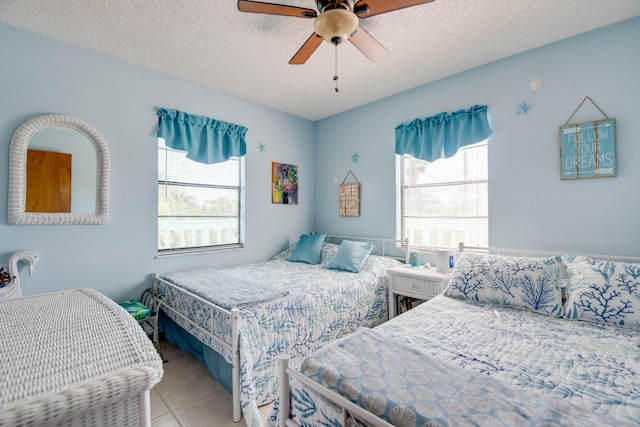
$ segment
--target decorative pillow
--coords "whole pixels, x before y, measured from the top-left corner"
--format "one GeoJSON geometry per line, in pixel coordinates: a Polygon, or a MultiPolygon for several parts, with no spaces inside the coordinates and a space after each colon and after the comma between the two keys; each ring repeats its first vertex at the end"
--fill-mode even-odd
{"type": "Polygon", "coordinates": [[[561,257],[537,258],[504,256],[463,252],[458,259],[448,286],[443,293],[448,296],[522,308],[560,318],[563,314],[561,286],[564,271],[561,257]]]}
{"type": "Polygon", "coordinates": [[[305,235],[301,235],[292,253],[289,258],[289,261],[296,262],[302,262],[310,264],[319,264],[321,260],[321,254],[322,246],[326,236],[326,233],[319,233],[321,234],[305,235]]]}
{"type": "Polygon", "coordinates": [[[609,261],[581,256],[564,256],[562,259],[568,271],[569,276],[568,293],[567,301],[565,305],[565,317],[569,319],[577,319],[606,324],[627,326],[640,328],[640,264],[635,264],[609,261]]]}
{"type": "Polygon", "coordinates": [[[333,243],[329,243],[325,242],[323,245],[321,253],[321,263],[326,265],[334,256],[336,253],[339,247],[339,245],[333,243]]]}
{"type": "Polygon", "coordinates": [[[327,265],[327,269],[341,270],[350,272],[359,273],[362,266],[373,249],[375,245],[372,243],[343,240],[340,245],[336,253],[327,265]]]}
{"type": "Polygon", "coordinates": [[[280,259],[288,260],[295,247],[295,245],[283,250],[270,258],[270,260],[282,260],[280,259]]]}

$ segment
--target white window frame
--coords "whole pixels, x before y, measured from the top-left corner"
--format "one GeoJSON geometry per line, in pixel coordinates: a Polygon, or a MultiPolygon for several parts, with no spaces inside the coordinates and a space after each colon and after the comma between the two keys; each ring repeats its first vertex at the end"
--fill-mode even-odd
{"type": "MultiPolygon", "coordinates": [[[[232,158],[225,162],[212,165],[201,164],[186,158],[184,153],[165,147],[163,138],[158,138],[158,214],[157,257],[191,254],[244,248],[244,218],[245,174],[244,157],[232,158]],[[215,225],[221,221],[233,224],[232,230],[237,231],[222,230],[226,240],[220,244],[210,233],[215,227],[200,229],[196,226],[177,227],[180,216],[161,214],[163,200],[162,193],[171,191],[173,186],[188,188],[193,192],[201,188],[203,191],[218,190],[237,192],[237,215],[229,216],[213,215],[186,215],[185,218],[198,218],[206,224],[208,218],[210,223],[215,225]],[[174,167],[174,171],[171,170],[171,161],[163,161],[163,159],[171,159],[172,154],[180,157],[180,161],[193,162],[195,167],[202,169],[218,168],[228,162],[232,162],[231,169],[237,169],[238,173],[237,180],[232,179],[233,183],[229,185],[229,180],[225,179],[225,183],[216,181],[212,183],[210,179],[208,183],[184,176],[170,177],[175,172],[179,172],[180,167],[174,167]],[[226,241],[230,233],[236,238],[226,241]]],[[[212,174],[207,176],[216,176],[212,174]]]]}
{"type": "Polygon", "coordinates": [[[444,248],[457,248],[461,241],[467,246],[487,247],[489,238],[488,191],[488,157],[487,140],[461,148],[455,155],[449,159],[439,159],[434,162],[441,162],[458,163],[465,159],[458,156],[480,155],[485,157],[478,160],[484,163],[480,172],[480,177],[473,176],[466,179],[435,181],[425,184],[410,184],[405,182],[405,169],[408,161],[422,163],[428,167],[429,162],[415,159],[408,155],[396,155],[396,173],[397,191],[396,195],[397,219],[397,235],[401,240],[407,238],[411,248],[429,252],[444,248]],[[406,213],[410,208],[408,199],[405,191],[411,188],[461,188],[466,185],[483,192],[484,197],[475,199],[477,205],[474,215],[438,215],[426,213],[409,217],[406,213]],[[411,223],[421,221],[432,226],[411,227],[411,223]],[[428,237],[417,236],[426,232],[430,233],[428,237]],[[424,244],[425,240],[432,244],[424,244]],[[456,222],[461,225],[455,226],[456,222]]]}

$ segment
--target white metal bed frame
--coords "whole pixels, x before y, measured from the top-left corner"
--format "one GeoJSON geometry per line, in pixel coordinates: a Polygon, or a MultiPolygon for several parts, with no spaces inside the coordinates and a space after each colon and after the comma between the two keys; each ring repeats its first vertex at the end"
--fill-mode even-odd
{"type": "MultiPolygon", "coordinates": [[[[206,337],[210,339],[232,354],[232,388],[233,422],[239,422],[242,418],[240,398],[240,366],[239,343],[239,310],[235,308],[227,310],[180,287],[163,279],[157,272],[153,277],[153,290],[158,291],[159,282],[188,297],[212,309],[210,331],[206,330],[171,306],[171,298],[166,298],[159,309],[171,312],[193,327],[197,329],[206,337]],[[215,334],[215,312],[220,313],[224,318],[229,317],[231,321],[231,338],[230,342],[215,334]]],[[[343,240],[364,241],[374,243],[375,246],[371,254],[396,258],[408,263],[409,259],[409,248],[407,239],[390,239],[347,236],[327,235],[325,242],[337,244],[343,240]],[[388,248],[387,245],[393,245],[393,248],[388,248]]]]}
{"type": "MultiPolygon", "coordinates": [[[[359,420],[365,422],[370,427],[394,427],[394,426],[335,392],[329,389],[295,369],[289,367],[289,358],[281,355],[278,359],[279,397],[279,420],[278,427],[302,427],[290,417],[290,385],[289,378],[293,378],[319,395],[342,409],[342,417],[341,426],[346,427],[349,417],[353,416],[359,420]]],[[[487,247],[469,247],[460,242],[458,248],[459,253],[466,252],[474,252],[521,256],[549,256],[570,255],[568,253],[487,247]]],[[[596,258],[614,260],[624,262],[640,262],[640,257],[569,253],[572,255],[596,258]]]]}
{"type": "Polygon", "coordinates": [[[231,342],[228,342],[211,332],[215,330],[215,320],[216,316],[212,314],[211,318],[210,331],[204,329],[170,305],[170,300],[166,301],[161,307],[162,310],[169,311],[180,318],[228,351],[232,353],[232,385],[233,407],[233,418],[234,422],[239,422],[242,417],[240,402],[240,380],[239,339],[239,310],[235,308],[227,310],[196,295],[161,278],[158,274],[154,274],[154,290],[158,291],[158,286],[159,282],[192,299],[208,307],[212,310],[230,318],[231,324],[231,342]]]}

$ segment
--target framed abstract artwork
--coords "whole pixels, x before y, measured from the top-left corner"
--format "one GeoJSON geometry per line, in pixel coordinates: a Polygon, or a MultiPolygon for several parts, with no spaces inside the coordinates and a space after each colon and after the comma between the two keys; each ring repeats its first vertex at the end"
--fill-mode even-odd
{"type": "Polygon", "coordinates": [[[298,166],[275,162],[272,162],[272,204],[281,204],[298,205],[298,166]]]}

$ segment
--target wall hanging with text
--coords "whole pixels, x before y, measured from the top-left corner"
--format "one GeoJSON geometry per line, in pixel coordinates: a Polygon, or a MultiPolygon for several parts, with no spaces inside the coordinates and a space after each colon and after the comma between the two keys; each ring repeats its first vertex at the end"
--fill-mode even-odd
{"type": "Polygon", "coordinates": [[[344,217],[360,217],[360,184],[358,180],[350,169],[339,188],[339,216],[344,217]],[[352,183],[345,183],[350,174],[352,175],[356,182],[352,183]]]}
{"type": "Polygon", "coordinates": [[[615,131],[616,127],[616,118],[609,118],[587,95],[564,125],[560,127],[561,180],[567,180],[610,177],[617,176],[615,131]],[[604,115],[605,119],[572,124],[568,124],[587,99],[604,115]]]}

